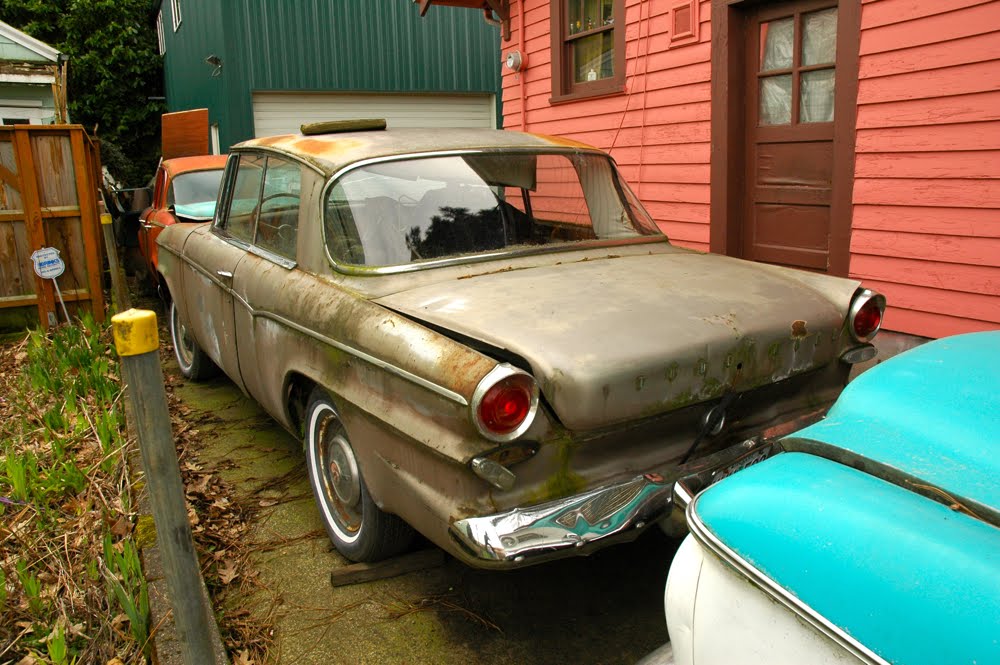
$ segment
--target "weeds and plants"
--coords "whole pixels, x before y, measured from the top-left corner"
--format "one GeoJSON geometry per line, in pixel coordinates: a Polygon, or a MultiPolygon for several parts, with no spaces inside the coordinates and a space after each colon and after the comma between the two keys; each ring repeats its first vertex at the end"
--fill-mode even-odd
{"type": "Polygon", "coordinates": [[[149,639],[149,601],[132,534],[131,489],[127,473],[122,387],[109,333],[88,317],[74,326],[63,326],[50,335],[33,331],[19,343],[0,346],[0,606],[0,663],[34,662],[58,665],[78,663],[138,662],[145,657],[149,639]]]}

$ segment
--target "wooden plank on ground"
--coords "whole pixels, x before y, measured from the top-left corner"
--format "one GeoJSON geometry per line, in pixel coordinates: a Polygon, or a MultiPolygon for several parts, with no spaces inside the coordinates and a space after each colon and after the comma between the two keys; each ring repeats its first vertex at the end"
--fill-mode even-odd
{"type": "Polygon", "coordinates": [[[330,577],[332,586],[337,587],[390,578],[408,573],[443,566],[445,559],[444,551],[435,548],[401,555],[387,560],[373,563],[357,563],[334,569],[330,577]]]}

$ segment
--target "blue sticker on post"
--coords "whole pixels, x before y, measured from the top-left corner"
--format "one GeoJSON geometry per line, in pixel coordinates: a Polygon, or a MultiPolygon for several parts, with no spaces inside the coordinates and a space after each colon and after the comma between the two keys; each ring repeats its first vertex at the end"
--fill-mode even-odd
{"type": "Polygon", "coordinates": [[[65,263],[60,257],[60,253],[55,247],[44,247],[33,252],[31,256],[35,273],[40,277],[44,279],[54,279],[62,275],[65,269],[65,263]]]}

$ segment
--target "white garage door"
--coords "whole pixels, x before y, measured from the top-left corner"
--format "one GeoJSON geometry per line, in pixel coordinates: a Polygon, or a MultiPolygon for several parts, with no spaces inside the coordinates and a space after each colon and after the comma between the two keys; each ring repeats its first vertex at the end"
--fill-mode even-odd
{"type": "Polygon", "coordinates": [[[421,127],[496,128],[494,95],[378,94],[334,93],[253,93],[253,105],[255,137],[299,132],[300,125],[312,122],[364,118],[385,118],[389,128],[421,127]]]}

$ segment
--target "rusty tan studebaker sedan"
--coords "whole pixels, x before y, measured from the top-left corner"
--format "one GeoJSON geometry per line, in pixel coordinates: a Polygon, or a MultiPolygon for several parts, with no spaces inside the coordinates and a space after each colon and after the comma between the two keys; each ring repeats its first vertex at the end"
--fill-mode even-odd
{"type": "Polygon", "coordinates": [[[587,145],[556,138],[489,130],[381,130],[376,122],[303,126],[304,134],[255,139],[236,146],[229,159],[213,223],[172,225],[160,235],[159,269],[171,296],[170,323],[178,363],[187,378],[202,379],[219,367],[283,426],[304,439],[307,469],[327,530],[340,553],[355,561],[377,560],[405,549],[415,529],[458,558],[474,566],[510,568],[627,541],[670,516],[674,481],[683,475],[695,489],[769,455],[769,439],[819,419],[845,385],[851,363],[870,358],[886,301],[853,281],[700,253],[670,245],[620,176],[608,155],[587,145]]]}

